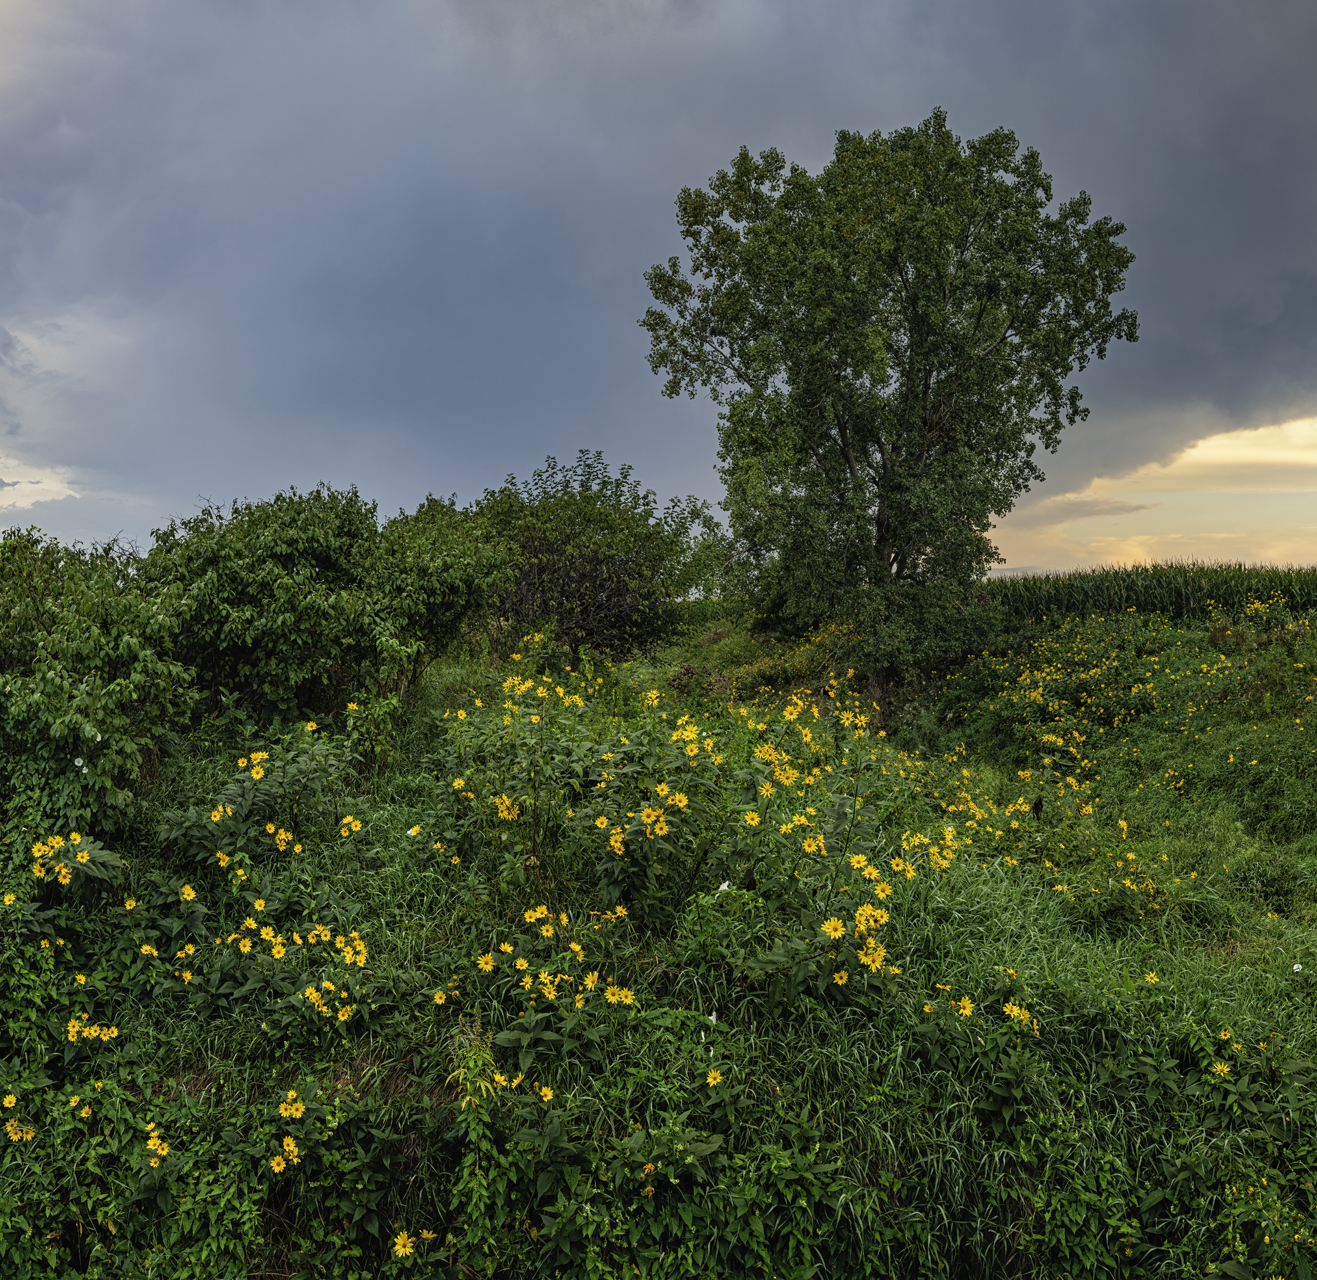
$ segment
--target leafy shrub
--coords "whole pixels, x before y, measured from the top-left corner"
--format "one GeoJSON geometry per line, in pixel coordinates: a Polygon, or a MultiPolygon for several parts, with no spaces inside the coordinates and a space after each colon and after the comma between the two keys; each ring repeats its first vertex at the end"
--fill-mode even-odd
{"type": "Polygon", "coordinates": [[[573,464],[561,468],[552,457],[523,484],[510,475],[501,488],[487,491],[473,509],[474,520],[486,536],[509,544],[515,558],[514,581],[495,603],[496,615],[510,626],[509,637],[548,625],[577,658],[583,647],[621,655],[670,633],[679,616],[678,602],[695,588],[713,589],[717,529],[705,503],[673,500],[661,515],[656,512],[654,492],[641,489],[626,465],[613,477],[600,454],[582,450],[573,464]]]}
{"type": "Polygon", "coordinates": [[[304,495],[293,489],[262,502],[234,502],[227,513],[215,505],[157,531],[140,576],[159,592],[175,586],[180,618],[179,657],[196,669],[203,689],[213,697],[228,689],[261,711],[292,715],[303,709],[326,711],[347,691],[396,691],[409,687],[481,604],[498,577],[499,557],[458,538],[454,522],[433,519],[428,503],[417,516],[400,515],[379,527],[374,503],[366,503],[353,488],[341,492],[324,485],[304,495]]]}
{"type": "Polygon", "coordinates": [[[113,544],[88,551],[64,547],[32,530],[10,530],[0,541],[0,781],[5,789],[5,825],[51,821],[60,826],[112,828],[119,820],[131,786],[155,767],[158,746],[188,714],[195,700],[190,674],[173,654],[181,592],[176,586],[149,592],[138,575],[136,558],[113,544]]]}

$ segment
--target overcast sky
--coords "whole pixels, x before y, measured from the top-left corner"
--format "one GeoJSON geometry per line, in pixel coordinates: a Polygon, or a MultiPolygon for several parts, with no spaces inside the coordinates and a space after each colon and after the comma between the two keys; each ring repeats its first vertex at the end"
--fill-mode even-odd
{"type": "Polygon", "coordinates": [[[1087,189],[1096,213],[1123,221],[1136,260],[1120,303],[1139,311],[1141,342],[1117,345],[1079,380],[1092,414],[1045,464],[1049,477],[1001,531],[1009,563],[1019,566],[1186,552],[1317,560],[1317,434],[1303,425],[1317,415],[1317,12],[1310,0],[1116,0],[1068,4],[965,0],[210,0],[0,0],[0,524],[36,524],[64,538],[136,537],[207,498],[263,497],[289,485],[355,484],[387,510],[413,506],[430,491],[467,498],[554,455],[599,448],[660,493],[718,497],[714,411],[706,401],[665,401],[646,362],[644,269],[680,250],[672,202],[681,186],[702,184],[744,144],[820,169],[840,128],[883,132],[919,122],[940,105],[962,138],[1004,125],[1040,152],[1060,198],[1087,189]]]}

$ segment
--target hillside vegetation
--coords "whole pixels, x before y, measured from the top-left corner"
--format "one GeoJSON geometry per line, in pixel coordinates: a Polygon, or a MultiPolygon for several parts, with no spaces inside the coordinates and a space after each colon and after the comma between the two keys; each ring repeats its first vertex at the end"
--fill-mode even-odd
{"type": "MultiPolygon", "coordinates": [[[[987,584],[997,643],[913,676],[876,706],[840,628],[771,641],[709,601],[681,603],[682,568],[663,604],[666,633],[624,658],[575,635],[507,628],[481,602],[533,600],[560,552],[538,550],[533,581],[509,541],[462,541],[460,513],[441,503],[382,526],[327,490],[313,524],[258,504],[161,537],[148,557],[70,551],[25,534],[4,542],[4,754],[0,1018],[0,1266],[11,1276],[892,1276],[1310,1277],[1315,1253],[1313,919],[1317,909],[1317,639],[1309,628],[1313,574],[1178,565],[987,584]]],[[[683,565],[698,565],[689,516],[661,527],[683,565]]],[[[640,552],[608,569],[621,594],[642,590],[640,552]]]]}

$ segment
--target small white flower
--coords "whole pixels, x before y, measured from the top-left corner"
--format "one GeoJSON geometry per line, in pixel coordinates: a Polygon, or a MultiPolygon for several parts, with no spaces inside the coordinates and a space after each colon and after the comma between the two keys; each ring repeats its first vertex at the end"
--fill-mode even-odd
{"type": "Polygon", "coordinates": [[[717,1016],[716,1009],[710,1017],[711,1024],[716,1025],[717,1016]]]}
{"type": "Polygon", "coordinates": [[[1293,972],[1301,972],[1303,967],[1300,963],[1293,964],[1293,972]]]}
{"type": "Polygon", "coordinates": [[[75,767],[82,768],[84,763],[83,758],[75,758],[75,767]]]}
{"type": "Polygon", "coordinates": [[[98,732],[96,735],[96,741],[99,743],[102,739],[102,735],[98,732]]]}
{"type": "Polygon", "coordinates": [[[718,891],[719,892],[725,891],[729,889],[730,885],[730,881],[725,881],[720,884],[718,891]]]}

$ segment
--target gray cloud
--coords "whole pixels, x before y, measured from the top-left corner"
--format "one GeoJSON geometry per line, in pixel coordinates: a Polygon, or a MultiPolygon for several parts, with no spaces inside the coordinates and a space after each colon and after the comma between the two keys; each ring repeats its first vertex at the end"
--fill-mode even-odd
{"type": "Polygon", "coordinates": [[[0,16],[0,321],[23,358],[0,359],[0,431],[29,464],[69,469],[81,497],[34,507],[34,517],[63,536],[135,535],[206,496],[263,495],[290,483],[354,482],[388,508],[456,489],[464,496],[576,447],[602,448],[660,491],[717,495],[711,407],[663,400],[645,362],[643,269],[679,249],[671,202],[682,184],[700,184],[740,146],[777,146],[812,169],[827,161],[836,128],[893,129],[944,105],[963,137],[1004,124],[1040,150],[1062,196],[1087,188],[1098,212],[1124,220],[1137,260],[1123,301],[1140,311],[1143,337],[1082,377],[1093,417],[1067,437],[1038,496],[1168,456],[1205,431],[1311,412],[1317,401],[1317,91],[1306,56],[1317,43],[1317,14],[1308,3],[1042,3],[700,2],[388,0],[366,7],[343,0],[142,0],[118,6],[28,0],[0,16]]]}

